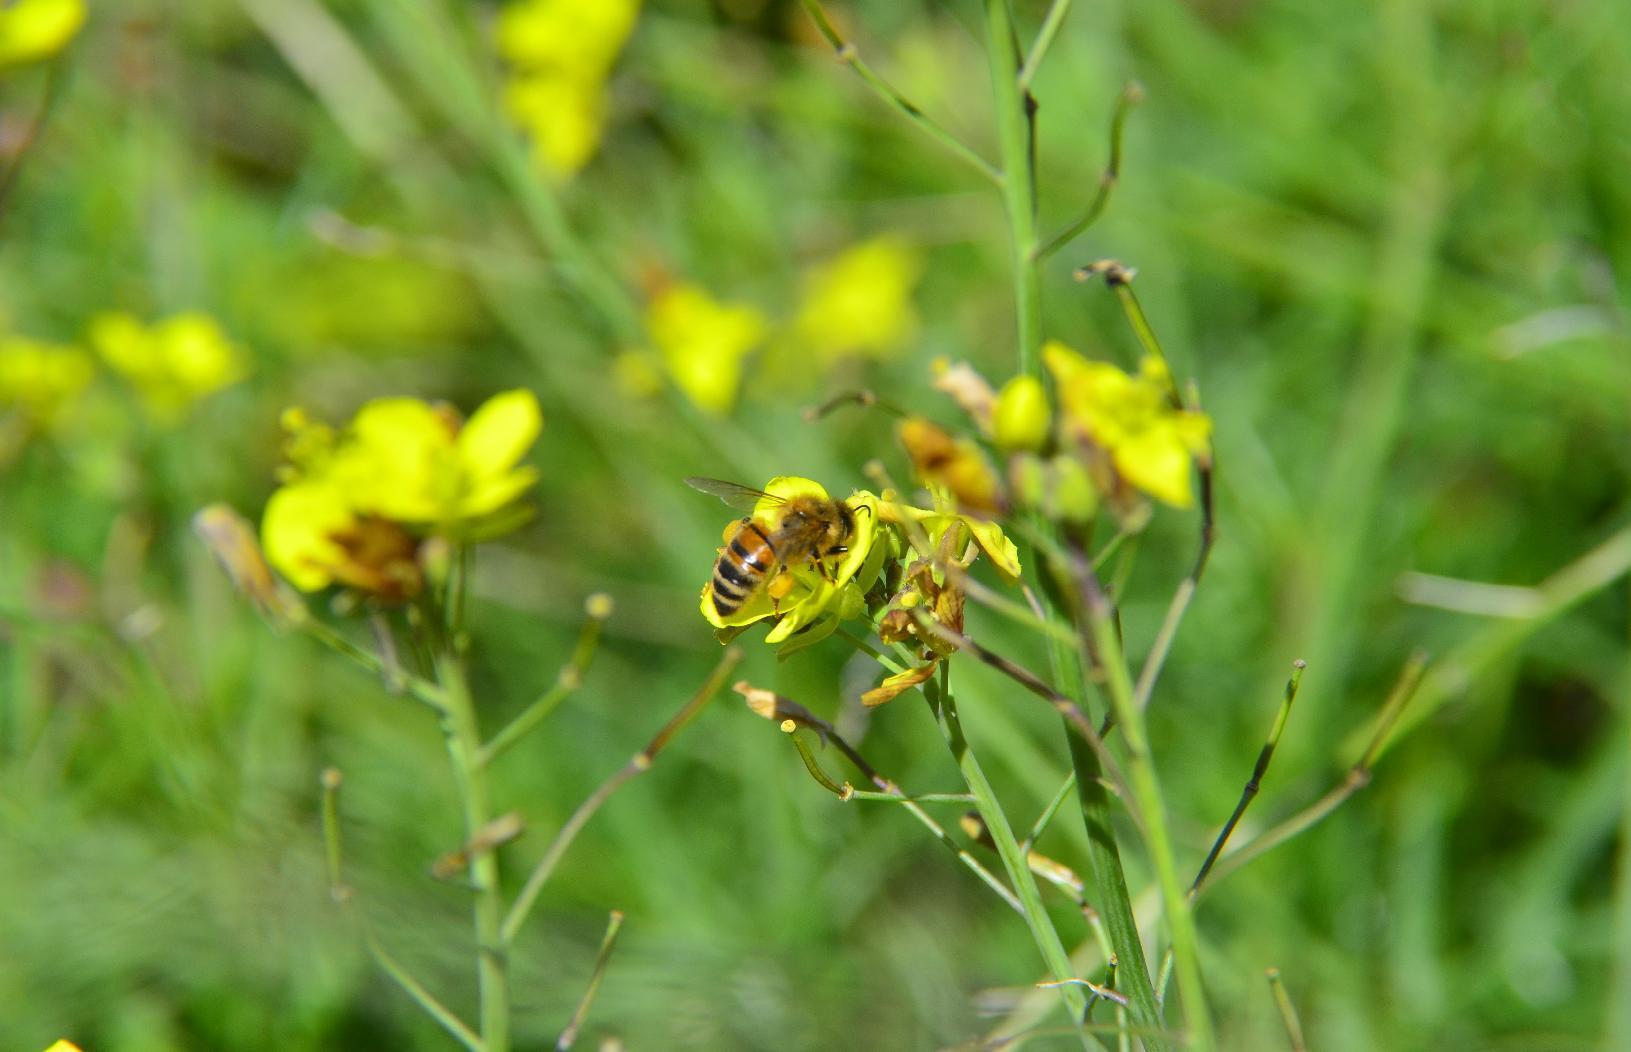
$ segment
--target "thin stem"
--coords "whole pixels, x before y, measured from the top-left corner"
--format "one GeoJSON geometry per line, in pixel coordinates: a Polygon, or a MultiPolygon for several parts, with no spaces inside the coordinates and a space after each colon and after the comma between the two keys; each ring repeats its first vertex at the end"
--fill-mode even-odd
{"type": "Polygon", "coordinates": [[[299,627],[309,635],[330,648],[379,676],[391,692],[404,692],[439,714],[445,714],[447,701],[442,690],[438,685],[406,671],[396,664],[358,646],[346,639],[323,622],[308,616],[300,621],[299,627]]]}
{"type": "Polygon", "coordinates": [[[1144,100],[1143,88],[1136,83],[1127,83],[1118,97],[1112,114],[1109,131],[1109,156],[1094,197],[1084,212],[1034,252],[1034,257],[1038,262],[1047,259],[1073,241],[1093,225],[1102,215],[1119,180],[1123,153],[1123,133],[1127,117],[1132,108],[1144,100]]]}
{"type": "Polygon", "coordinates": [[[624,920],[624,914],[617,909],[610,912],[608,924],[596,958],[588,985],[574,1012],[568,1025],[558,1038],[555,1047],[558,1052],[564,1052],[572,1047],[594,1001],[624,920]]]}
{"type": "Polygon", "coordinates": [[[1138,710],[1107,598],[1091,572],[1081,574],[1079,581],[1088,628],[1106,673],[1104,691],[1122,729],[1131,791],[1145,828],[1145,839],[1157,877],[1172,942],[1189,1047],[1203,1051],[1214,1048],[1214,1034],[1200,973],[1197,935],[1188,897],[1179,877],[1171,841],[1167,830],[1164,802],[1145,733],[1142,713],[1138,710]]]}
{"type": "Polygon", "coordinates": [[[329,879],[331,896],[338,902],[344,902],[349,896],[349,891],[344,887],[342,872],[342,847],[338,813],[338,793],[343,780],[342,772],[333,766],[324,769],[320,777],[322,792],[321,823],[324,840],[326,869],[329,879]]]}
{"type": "Polygon", "coordinates": [[[921,630],[977,657],[984,663],[1007,676],[1033,694],[1049,702],[1054,708],[1096,753],[1110,781],[1110,785],[1118,795],[1125,795],[1123,778],[1113,756],[1108,752],[1100,735],[1076,701],[1047,684],[1033,673],[929,616],[919,609],[913,609],[914,621],[921,630]]]}
{"type": "Polygon", "coordinates": [[[1053,0],[1035,39],[1018,74],[1018,81],[1021,89],[1028,92],[1031,84],[1069,12],[1073,0],[1053,0]]]}
{"type": "Polygon", "coordinates": [[[371,955],[384,972],[429,1016],[470,1052],[487,1052],[490,1047],[446,1006],[441,1002],[382,946],[372,932],[365,929],[364,938],[371,955]]]}
{"type": "Polygon", "coordinates": [[[1037,240],[1034,158],[1034,132],[1035,100],[1020,82],[1015,30],[1007,0],[985,0],[986,22],[986,47],[995,103],[995,119],[1002,160],[1002,192],[1009,223],[1018,342],[1018,372],[1034,374],[1041,335],[1042,316],[1039,274],[1033,256],[1037,240]]]}
{"type": "Polygon", "coordinates": [[[729,648],[701,687],[651,740],[648,745],[602,783],[581,803],[562,827],[530,874],[500,926],[500,941],[506,948],[513,943],[553,870],[577,836],[603,804],[622,786],[650,768],[666,744],[711,701],[742,657],[740,649],[729,648]]]}
{"type": "Polygon", "coordinates": [[[1306,1046],[1300,1021],[1296,1009],[1287,992],[1282,981],[1279,969],[1270,967],[1266,972],[1266,977],[1282,1021],[1292,1052],[1306,1052],[1306,1046]]]}
{"type": "Polygon", "coordinates": [[[1038,817],[1022,844],[1028,848],[1040,838],[1049,826],[1064,802],[1068,800],[1075,787],[1077,774],[1073,771],[1064,780],[1059,789],[1038,817]]]}
{"type": "Polygon", "coordinates": [[[1265,775],[1287,721],[1298,691],[1306,663],[1300,659],[1294,663],[1292,673],[1286,685],[1281,703],[1271,730],[1260,751],[1252,772],[1245,785],[1235,809],[1219,834],[1192,883],[1189,894],[1192,899],[1197,895],[1208,874],[1248,807],[1259,791],[1261,780],[1265,775]]]}
{"type": "Polygon", "coordinates": [[[978,171],[985,178],[1000,185],[1004,175],[988,161],[904,97],[865,62],[853,44],[845,40],[836,29],[819,0],[801,0],[804,8],[821,35],[832,48],[839,61],[849,66],[876,95],[925,133],[978,171]]]}
{"type": "Polygon", "coordinates": [[[917,804],[925,797],[907,796],[894,782],[877,771],[828,723],[815,716],[798,703],[769,691],[755,688],[743,680],[732,688],[743,695],[749,707],[756,713],[779,723],[791,722],[813,731],[837,748],[866,779],[881,791],[877,794],[852,791],[850,798],[879,798],[897,801],[967,868],[1017,912],[1023,915],[1024,907],[1011,890],[994,874],[949,836],[943,827],[917,804]]]}
{"type": "Polygon", "coordinates": [[[1309,807],[1267,831],[1236,852],[1218,861],[1211,878],[1214,883],[1258,857],[1317,824],[1371,781],[1373,768],[1390,734],[1414,696],[1421,681],[1427,660],[1424,654],[1416,653],[1406,664],[1382,708],[1369,741],[1360,759],[1350,769],[1340,783],[1309,807]]]}
{"type": "Polygon", "coordinates": [[[597,593],[585,602],[586,617],[571,657],[558,673],[551,687],[483,746],[480,752],[480,762],[485,766],[542,724],[563,701],[580,687],[595,654],[604,624],[614,610],[610,596],[597,593]]]}
{"type": "MultiPolygon", "coordinates": [[[[503,908],[496,851],[489,850],[472,853],[467,871],[474,895],[473,909],[478,958],[478,980],[482,1042],[489,1052],[507,1052],[509,1046],[510,1002],[506,941],[499,932],[503,908]]],[[[449,754],[464,812],[466,840],[474,843],[493,818],[487,773],[481,761],[480,733],[463,668],[457,657],[443,648],[435,660],[437,680],[447,704],[444,726],[449,754]]]]}
{"type": "Polygon", "coordinates": [[[486,1046],[474,1032],[384,949],[363,919],[353,910],[354,900],[350,888],[344,884],[342,868],[342,839],[339,825],[338,794],[344,777],[337,768],[324,769],[320,779],[322,789],[321,820],[331,897],[347,911],[358,925],[369,953],[381,969],[429,1016],[470,1052],[485,1052],[486,1046]]]}
{"type": "MultiPolygon", "coordinates": [[[[966,738],[949,685],[949,660],[941,663],[941,675],[924,685],[947,745],[975,799],[975,806],[991,835],[998,854],[1023,907],[1024,916],[1043,959],[1056,979],[1071,979],[1074,974],[1068,955],[1041,900],[1039,888],[991,785],[966,738]]],[[[1079,1021],[1085,1012],[1086,1000],[1080,989],[1066,986],[1059,991],[1072,1020],[1079,1021]]]]}
{"type": "Polygon", "coordinates": [[[933,793],[904,795],[893,793],[851,789],[844,798],[848,800],[889,802],[905,804],[910,803],[973,803],[975,798],[969,793],[933,793]]]}

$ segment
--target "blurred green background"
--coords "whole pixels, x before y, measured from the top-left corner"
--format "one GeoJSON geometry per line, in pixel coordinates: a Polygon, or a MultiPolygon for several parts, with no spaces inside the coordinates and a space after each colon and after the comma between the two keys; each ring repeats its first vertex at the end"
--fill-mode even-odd
{"type": "MultiPolygon", "coordinates": [[[[605,81],[604,137],[580,171],[548,172],[507,117],[495,4],[426,0],[105,0],[60,60],[0,71],[0,168],[18,171],[0,223],[0,334],[79,345],[102,312],[208,312],[246,357],[246,377],[166,417],[106,367],[49,422],[10,406],[0,462],[0,1048],[31,1050],[68,1035],[88,1050],[442,1048],[449,1043],[372,965],[327,895],[317,821],[319,770],[341,767],[348,877],[395,952],[467,1015],[474,1000],[466,893],[425,873],[458,840],[459,820],[435,721],[301,636],[277,635],[235,594],[187,525],[197,507],[223,499],[254,519],[273,486],[285,405],[339,422],[369,397],[408,393],[470,408],[509,386],[534,389],[545,411],[535,523],[479,555],[472,617],[480,711],[495,728],[549,684],[572,647],[586,594],[607,591],[618,607],[584,690],[496,769],[498,805],[525,813],[529,832],[503,856],[512,888],[581,797],[638,749],[704,677],[720,650],[695,608],[726,511],[679,480],[803,474],[846,492],[874,457],[905,476],[887,417],[851,408],[809,423],[803,408],[859,384],[950,423],[958,414],[930,384],[934,359],[966,360],[998,383],[1015,369],[1005,220],[992,187],[870,95],[786,0],[647,0],[605,81]],[[724,413],[694,405],[649,347],[645,311],[677,282],[757,311],[763,330],[724,413]],[[829,260],[879,234],[908,247],[915,271],[902,332],[864,355],[814,349],[798,315],[829,260]]],[[[1339,780],[1400,665],[1418,647],[1438,660],[1407,733],[1379,764],[1375,784],[1315,829],[1212,888],[1198,909],[1206,976],[1227,1048],[1284,1043],[1262,970],[1280,967],[1316,1049],[1628,1048],[1631,1006],[1627,609],[1631,443],[1631,9],[1616,0],[1391,0],[1352,6],[1304,0],[1076,4],[1037,79],[1043,230],[1063,226],[1099,186],[1111,106],[1126,79],[1144,85],[1109,213],[1044,271],[1046,334],[1125,365],[1137,351],[1112,297],[1069,276],[1089,259],[1124,259],[1180,376],[1193,376],[1216,425],[1221,538],[1150,714],[1182,867],[1196,866],[1240,791],[1293,657],[1310,661],[1297,711],[1243,835],[1296,811],[1339,780]]],[[[592,822],[554,879],[515,956],[520,1047],[551,1043],[582,991],[609,908],[629,915],[583,1044],[617,1036],[633,1049],[933,1049],[978,1039],[1043,970],[1023,925],[894,806],[838,802],[812,783],[781,736],[728,693],[592,822]]],[[[876,1],[833,7],[863,55],[938,121],[995,157],[979,4],[876,1]]],[[[912,792],[952,790],[957,775],[916,695],[869,714],[856,701],[873,673],[834,641],[783,662],[751,639],[743,674],[832,718],[912,792]]],[[[962,672],[965,717],[1017,825],[1027,826],[1069,766],[1053,715],[979,667],[962,672]]],[[[1194,516],[1164,511],[1146,538],[1123,605],[1129,650],[1141,657],[1194,548],[1194,516]]],[[[1042,669],[1038,643],[971,606],[970,632],[1042,669]]],[[[1060,822],[1043,848],[1080,865],[1080,824],[1060,822]]],[[[1066,941],[1086,937],[1066,901],[1054,901],[1066,941]]],[[[1127,829],[1135,901],[1149,874],[1127,829]]],[[[1015,0],[1028,34],[1047,4],[1015,0]]]]}

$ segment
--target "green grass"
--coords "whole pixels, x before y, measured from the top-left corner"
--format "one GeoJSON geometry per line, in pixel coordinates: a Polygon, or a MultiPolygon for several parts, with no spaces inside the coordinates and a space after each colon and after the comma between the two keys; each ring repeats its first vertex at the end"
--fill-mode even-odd
{"type": "MultiPolygon", "coordinates": [[[[833,58],[796,3],[649,2],[613,80],[613,125],[592,167],[558,192],[532,178],[488,99],[483,4],[469,26],[428,0],[349,0],[328,6],[379,90],[314,91],[267,28],[283,4],[101,4],[69,58],[63,93],[0,224],[0,329],[74,341],[96,311],[208,309],[253,353],[256,373],[173,429],[153,428],[112,385],[81,427],[0,464],[0,1046],[41,1049],[65,1034],[92,1049],[447,1048],[446,1038],[375,967],[327,893],[317,773],[340,767],[348,882],[391,951],[469,1021],[476,1016],[466,891],[425,873],[461,832],[435,719],[300,635],[275,635],[234,594],[187,527],[193,511],[217,499],[258,515],[278,464],[278,411],[294,402],[336,421],[375,394],[410,393],[472,407],[494,390],[527,385],[544,404],[536,523],[478,555],[471,612],[472,685],[489,734],[545,690],[575,645],[585,595],[607,591],[618,603],[584,687],[494,766],[495,806],[528,819],[502,865],[512,890],[582,797],[640,749],[713,667],[719,649],[695,609],[724,517],[680,479],[805,474],[843,491],[874,457],[906,476],[886,416],[851,408],[810,424],[801,409],[857,384],[949,423],[955,411],[928,383],[933,358],[967,359],[996,382],[1016,370],[1014,292],[1002,199],[978,173],[911,126],[833,58]],[[741,407],[716,424],[672,396],[634,402],[613,383],[610,359],[638,339],[642,276],[659,269],[785,317],[808,264],[882,229],[924,251],[920,337],[898,358],[819,373],[771,350],[750,367],[741,407]]],[[[1114,100],[1129,78],[1147,95],[1128,118],[1121,179],[1101,221],[1039,270],[1040,333],[1125,364],[1139,351],[1111,294],[1070,274],[1099,257],[1123,259],[1180,378],[1193,376],[1217,430],[1220,539],[1149,709],[1149,737],[1180,877],[1193,874],[1240,794],[1294,658],[1309,660],[1296,708],[1236,844],[1311,804],[1352,765],[1397,670],[1416,648],[1435,658],[1414,710],[1365,789],[1315,828],[1211,886],[1195,909],[1202,969],[1222,1048],[1278,1048],[1286,1038],[1263,970],[1277,966],[1314,1049],[1619,1047],[1631,1038],[1631,894],[1626,889],[1627,597],[1631,268],[1631,15],[1617,2],[1162,3],[1074,4],[1038,75],[1040,236],[1068,225],[1096,193],[1114,100]],[[1619,536],[1542,614],[1495,618],[1404,602],[1405,572],[1532,587],[1619,536]]],[[[517,1046],[552,1043],[587,985],[610,909],[627,916],[578,1048],[617,1034],[632,1048],[936,1048],[970,1041],[999,1025],[981,1014],[1044,976],[1026,925],[897,805],[839,801],[813,782],[781,734],[727,693],[595,817],[554,875],[514,954],[517,1046]]],[[[986,158],[999,158],[979,3],[840,6],[840,25],[879,74],[986,158]]],[[[873,669],[834,640],[780,663],[750,638],[743,676],[814,708],[911,794],[962,791],[957,769],[915,693],[868,714],[856,702],[873,669]]],[[[992,670],[966,661],[955,674],[962,724],[1019,833],[1053,796],[1071,762],[1055,716],[992,670]]],[[[1142,662],[1194,548],[1193,516],[1164,511],[1141,542],[1121,610],[1129,660],[1142,662]]],[[[969,634],[1036,671],[1050,667],[1044,640],[970,603],[969,634]]],[[[1154,871],[1131,823],[1116,824],[1135,905],[1158,913],[1154,871]]],[[[44,85],[39,69],[0,78],[0,125],[30,120],[44,85]]],[[[1085,871],[1082,823],[1056,821],[1040,850],[1085,871]]],[[[1068,949],[1091,938],[1070,902],[1041,889],[1068,949]]],[[[955,836],[959,804],[924,804],[955,836]]],[[[1016,3],[1027,40],[1047,9],[1016,3]]]]}

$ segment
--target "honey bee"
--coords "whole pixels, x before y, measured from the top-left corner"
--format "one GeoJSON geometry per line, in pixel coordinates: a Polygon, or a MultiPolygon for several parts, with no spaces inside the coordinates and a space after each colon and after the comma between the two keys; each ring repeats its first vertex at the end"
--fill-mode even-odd
{"type": "Polygon", "coordinates": [[[810,562],[825,579],[832,579],[825,560],[845,554],[855,530],[855,511],[844,502],[807,495],[783,498],[752,488],[714,479],[691,477],[685,480],[692,488],[716,496],[735,507],[751,510],[764,500],[777,506],[776,523],[768,529],[747,516],[729,526],[709,586],[715,611],[722,617],[730,617],[764,587],[776,604],[794,587],[792,575],[782,571],[810,562]]]}

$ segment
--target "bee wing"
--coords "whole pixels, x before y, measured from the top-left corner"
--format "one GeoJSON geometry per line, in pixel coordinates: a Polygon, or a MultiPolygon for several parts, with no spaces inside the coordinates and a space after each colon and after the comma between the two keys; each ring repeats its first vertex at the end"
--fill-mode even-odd
{"type": "Polygon", "coordinates": [[[695,489],[717,497],[729,505],[748,511],[753,510],[758,503],[765,500],[778,504],[785,503],[784,499],[757,489],[721,480],[701,477],[688,477],[684,481],[695,489]]]}

